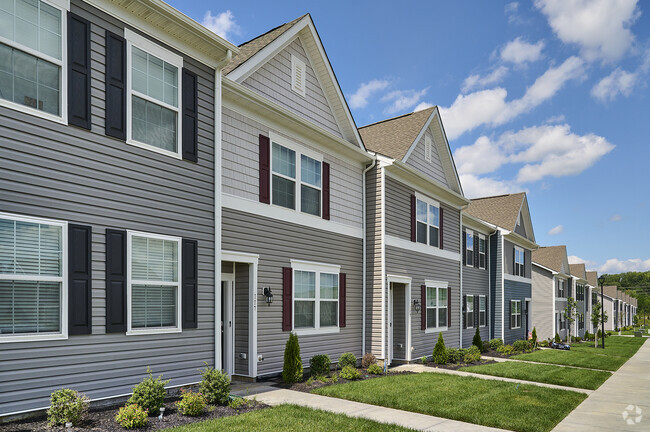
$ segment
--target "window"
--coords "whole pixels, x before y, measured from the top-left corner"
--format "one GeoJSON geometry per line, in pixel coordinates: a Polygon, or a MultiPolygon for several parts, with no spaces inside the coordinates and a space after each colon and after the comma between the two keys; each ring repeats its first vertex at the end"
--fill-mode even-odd
{"type": "Polygon", "coordinates": [[[514,248],[514,275],[517,276],[525,277],[525,271],[524,266],[525,258],[525,254],[523,249],[516,246],[514,248]]]}
{"type": "Polygon", "coordinates": [[[485,235],[481,234],[478,234],[479,248],[479,268],[484,269],[486,268],[486,239],[485,235]]]}
{"type": "Polygon", "coordinates": [[[298,152],[273,141],[272,148],[271,168],[272,174],[272,204],[295,210],[298,202],[300,203],[300,212],[321,216],[322,178],[322,160],[298,152]]]}
{"type": "Polygon", "coordinates": [[[466,266],[474,266],[474,235],[473,231],[467,230],[465,234],[465,240],[466,246],[465,250],[466,266]]]}
{"type": "Polygon", "coordinates": [[[511,300],[511,328],[514,329],[521,328],[521,300],[511,300]]]}
{"type": "Polygon", "coordinates": [[[63,66],[66,61],[66,53],[63,47],[66,39],[65,25],[66,15],[63,10],[63,2],[57,1],[48,2],[36,0],[5,0],[0,3],[0,103],[11,108],[27,112],[57,121],[65,120],[65,109],[67,94],[65,87],[67,72],[63,66]],[[61,2],[61,6],[53,5],[61,2]]]}
{"type": "Polygon", "coordinates": [[[67,226],[64,222],[50,221],[4,214],[0,214],[0,342],[62,338],[67,337],[67,322],[64,318],[67,310],[67,277],[66,254],[67,226]]]}
{"type": "Polygon", "coordinates": [[[474,327],[474,296],[466,296],[466,328],[470,328],[474,327]]]}
{"type": "Polygon", "coordinates": [[[181,295],[179,282],[181,278],[179,265],[181,254],[181,238],[128,231],[127,237],[128,285],[128,329],[127,334],[173,332],[180,332],[180,301],[181,295]]]}
{"type": "Polygon", "coordinates": [[[479,326],[483,327],[486,326],[486,296],[479,296],[479,326]]]}
{"type": "Polygon", "coordinates": [[[180,72],[182,68],[183,61],[181,57],[168,51],[127,29],[124,34],[128,42],[127,53],[127,65],[129,85],[129,92],[127,104],[127,141],[132,144],[180,158],[181,118],[179,107],[181,90],[180,72]]]}
{"type": "Polygon", "coordinates": [[[416,238],[417,242],[437,247],[439,247],[439,204],[434,201],[419,197],[416,200],[416,238]]]}
{"type": "Polygon", "coordinates": [[[448,325],[448,297],[448,287],[446,283],[438,283],[428,282],[426,285],[426,309],[427,329],[435,329],[446,328],[448,325]]]}
{"type": "Polygon", "coordinates": [[[292,261],[293,275],[293,295],[294,307],[293,328],[297,330],[338,330],[339,322],[339,283],[340,267],[331,265],[292,261]]]}
{"type": "Polygon", "coordinates": [[[560,298],[564,298],[565,296],[565,280],[561,279],[557,279],[557,297],[560,298]]]}
{"type": "Polygon", "coordinates": [[[292,54],[291,56],[292,78],[291,87],[293,91],[305,97],[306,93],[305,77],[306,71],[306,67],[304,62],[292,54]]]}

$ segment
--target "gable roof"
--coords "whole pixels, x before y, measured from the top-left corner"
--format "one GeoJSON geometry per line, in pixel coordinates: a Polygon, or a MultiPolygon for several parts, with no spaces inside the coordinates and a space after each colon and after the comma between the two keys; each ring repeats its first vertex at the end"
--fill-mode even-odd
{"type": "Polygon", "coordinates": [[[585,269],[585,265],[584,263],[581,263],[577,264],[570,264],[570,269],[571,275],[578,277],[580,279],[586,280],[585,269]]]}
{"type": "Polygon", "coordinates": [[[466,211],[470,215],[511,231],[514,231],[519,213],[520,213],[526,193],[519,193],[472,199],[466,211]]]}
{"type": "Polygon", "coordinates": [[[597,287],[598,285],[598,276],[596,271],[587,271],[586,274],[586,279],[589,285],[593,287],[597,287]]]}
{"type": "Polygon", "coordinates": [[[559,246],[554,246],[542,247],[532,251],[532,261],[559,273],[566,273],[567,269],[563,269],[563,263],[566,259],[567,255],[566,247],[564,244],[559,246]]]}
{"type": "Polygon", "coordinates": [[[612,298],[612,299],[616,299],[618,296],[618,291],[617,286],[607,286],[606,284],[603,288],[604,294],[612,298]]]}

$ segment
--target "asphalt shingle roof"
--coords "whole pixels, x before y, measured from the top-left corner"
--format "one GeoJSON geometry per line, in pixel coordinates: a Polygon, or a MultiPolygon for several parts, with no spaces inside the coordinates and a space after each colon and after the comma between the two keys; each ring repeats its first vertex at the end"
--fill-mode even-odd
{"type": "Polygon", "coordinates": [[[585,270],[585,266],[583,262],[578,264],[570,264],[570,271],[572,275],[584,280],[586,280],[585,270]]]}
{"type": "Polygon", "coordinates": [[[589,284],[590,285],[594,287],[598,287],[598,276],[596,271],[587,271],[586,274],[586,279],[589,284]]]}
{"type": "Polygon", "coordinates": [[[566,246],[562,245],[558,246],[541,247],[532,251],[532,261],[557,272],[562,272],[562,265],[567,253],[566,250],[566,246]]]}
{"type": "Polygon", "coordinates": [[[515,228],[517,219],[526,193],[519,193],[480,198],[471,200],[466,212],[470,215],[498,226],[513,231],[515,228]]]}

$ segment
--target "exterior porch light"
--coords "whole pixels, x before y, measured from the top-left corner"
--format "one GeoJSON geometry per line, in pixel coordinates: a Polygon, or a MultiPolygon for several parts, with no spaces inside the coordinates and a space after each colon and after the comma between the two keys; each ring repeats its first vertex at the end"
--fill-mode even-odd
{"type": "Polygon", "coordinates": [[[273,295],[272,291],[270,287],[263,287],[263,295],[264,295],[266,299],[266,303],[269,305],[271,305],[273,301],[273,295]]]}
{"type": "Polygon", "coordinates": [[[599,285],[600,283],[601,293],[601,317],[602,329],[601,333],[602,343],[602,349],[606,348],[605,347],[605,337],[604,316],[605,311],[604,308],[604,291],[603,287],[605,279],[605,278],[602,274],[598,279],[599,285]]]}
{"type": "Polygon", "coordinates": [[[420,300],[418,299],[414,299],[413,302],[413,306],[416,313],[419,313],[421,309],[420,300]]]}

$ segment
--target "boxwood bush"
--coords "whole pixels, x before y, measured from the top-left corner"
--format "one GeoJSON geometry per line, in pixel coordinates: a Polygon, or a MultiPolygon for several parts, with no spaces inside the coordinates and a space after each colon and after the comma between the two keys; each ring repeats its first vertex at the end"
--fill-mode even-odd
{"type": "Polygon", "coordinates": [[[310,361],[310,370],[311,376],[316,377],[324,377],[328,375],[330,371],[331,361],[329,356],[325,354],[320,354],[312,357],[310,361]]]}
{"type": "Polygon", "coordinates": [[[64,425],[69,422],[76,426],[81,421],[87,412],[89,400],[85,395],[70,389],[61,389],[51,393],[50,407],[47,412],[49,426],[64,425]]]}
{"type": "Polygon", "coordinates": [[[205,397],[208,403],[213,404],[224,405],[228,402],[230,391],[230,379],[228,375],[219,370],[210,367],[206,361],[205,363],[206,367],[204,370],[200,371],[202,379],[199,386],[199,390],[205,397]]]}
{"type": "Polygon", "coordinates": [[[350,352],[346,352],[341,355],[338,360],[338,367],[342,369],[346,367],[346,366],[350,366],[356,369],[357,359],[354,354],[350,352]]]}
{"type": "Polygon", "coordinates": [[[465,350],[465,355],[464,353],[463,361],[466,363],[470,363],[479,362],[481,359],[481,352],[478,347],[477,347],[473,345],[472,346],[465,350]]]}
{"type": "Polygon", "coordinates": [[[166,394],[165,386],[171,381],[169,380],[163,381],[161,375],[154,379],[151,370],[147,365],[147,371],[148,376],[144,378],[142,382],[136,385],[133,389],[133,394],[128,401],[129,404],[137,404],[143,409],[147,410],[151,415],[155,415],[163,405],[166,394]]]}
{"type": "Polygon", "coordinates": [[[350,365],[345,365],[342,369],[339,375],[341,379],[342,378],[348,380],[356,380],[361,378],[361,373],[354,367],[350,365]]]}
{"type": "Polygon", "coordinates": [[[128,404],[125,406],[120,408],[115,418],[118,423],[119,424],[126,429],[139,428],[144,427],[148,421],[148,412],[137,404],[128,404]]]}

